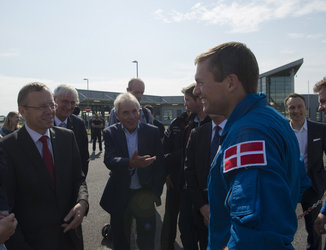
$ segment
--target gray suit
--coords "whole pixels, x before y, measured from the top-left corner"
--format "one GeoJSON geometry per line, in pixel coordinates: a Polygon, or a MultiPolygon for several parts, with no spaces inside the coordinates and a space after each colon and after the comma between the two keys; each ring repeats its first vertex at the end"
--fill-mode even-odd
{"type": "Polygon", "coordinates": [[[82,199],[88,201],[88,194],[84,176],[81,170],[81,162],[76,141],[72,131],[67,129],[54,127],[50,129],[51,138],[54,160],[56,185],[52,181],[50,175],[44,162],[32,139],[24,126],[22,128],[8,136],[0,141],[0,146],[4,149],[7,161],[8,167],[4,180],[7,193],[10,210],[14,212],[18,221],[18,225],[15,233],[6,243],[7,248],[20,250],[25,249],[43,250],[74,249],[83,249],[83,243],[81,231],[81,227],[64,234],[61,226],[64,218],[75,204],[82,199]]]}

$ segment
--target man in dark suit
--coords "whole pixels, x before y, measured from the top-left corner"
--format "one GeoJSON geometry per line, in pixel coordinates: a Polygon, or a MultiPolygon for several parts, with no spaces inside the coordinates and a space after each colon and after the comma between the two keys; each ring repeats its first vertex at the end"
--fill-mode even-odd
{"type": "MultiPolygon", "coordinates": [[[[307,173],[312,182],[312,187],[306,190],[302,197],[301,204],[304,212],[314,204],[321,199],[326,188],[326,173],[323,162],[323,154],[326,150],[326,125],[319,123],[306,120],[306,106],[304,97],[298,94],[292,93],[284,101],[287,113],[290,115],[290,124],[297,137],[300,149],[300,153],[304,160],[307,173]]],[[[307,249],[321,249],[321,237],[315,232],[313,227],[315,219],[316,219],[321,208],[321,203],[315,208],[309,214],[305,215],[305,225],[308,233],[307,242],[307,249]]]]}
{"type": "Polygon", "coordinates": [[[199,244],[201,250],[207,249],[208,237],[209,207],[208,202],[207,183],[210,167],[217,151],[218,147],[221,142],[220,137],[226,121],[223,116],[215,115],[210,115],[212,121],[206,123],[199,127],[192,129],[186,149],[185,168],[185,173],[186,187],[193,204],[193,208],[195,227],[199,244]]]}
{"type": "Polygon", "coordinates": [[[82,162],[82,170],[86,178],[88,171],[89,158],[88,143],[88,138],[86,130],[84,121],[76,115],[72,114],[76,106],[79,102],[78,93],[74,87],[65,84],[61,84],[54,91],[54,99],[58,106],[56,110],[55,123],[56,126],[64,127],[69,129],[73,131],[75,136],[79,151],[82,162]]]}
{"type": "Polygon", "coordinates": [[[154,203],[159,204],[165,178],[163,162],[163,152],[158,129],[150,124],[139,123],[140,113],[140,106],[136,98],[131,93],[126,93],[118,96],[114,103],[115,111],[120,123],[115,124],[105,129],[103,135],[105,143],[105,155],[104,162],[111,172],[100,203],[103,208],[111,214],[111,223],[113,235],[113,248],[117,250],[126,250],[130,249],[130,229],[132,218],[136,218],[137,242],[139,249],[144,250],[154,250],[155,226],[155,210],[154,203]]]}
{"type": "Polygon", "coordinates": [[[25,120],[25,126],[0,141],[0,145],[4,150],[8,167],[4,177],[10,212],[14,212],[18,221],[18,225],[15,233],[6,243],[6,248],[17,250],[25,249],[42,250],[83,250],[82,234],[80,225],[88,209],[88,194],[84,176],[81,169],[82,164],[73,132],[63,128],[53,127],[56,105],[48,87],[41,83],[36,82],[25,85],[18,94],[18,101],[19,111],[25,120]]]}
{"type": "Polygon", "coordinates": [[[0,249],[5,249],[3,243],[9,239],[11,235],[13,235],[15,231],[17,225],[17,221],[14,214],[13,213],[9,214],[8,212],[9,208],[8,205],[7,196],[3,186],[4,172],[4,170],[5,172],[7,167],[6,162],[4,157],[4,153],[2,148],[0,148],[0,249]]]}

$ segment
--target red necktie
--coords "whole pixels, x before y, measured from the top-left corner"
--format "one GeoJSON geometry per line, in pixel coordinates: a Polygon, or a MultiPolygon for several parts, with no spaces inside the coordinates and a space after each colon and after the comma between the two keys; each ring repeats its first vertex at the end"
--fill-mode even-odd
{"type": "Polygon", "coordinates": [[[48,137],[47,136],[43,136],[38,140],[41,141],[43,145],[42,148],[43,155],[43,159],[47,167],[53,182],[53,183],[55,182],[54,167],[53,159],[50,151],[48,147],[48,145],[47,141],[48,137]]]}

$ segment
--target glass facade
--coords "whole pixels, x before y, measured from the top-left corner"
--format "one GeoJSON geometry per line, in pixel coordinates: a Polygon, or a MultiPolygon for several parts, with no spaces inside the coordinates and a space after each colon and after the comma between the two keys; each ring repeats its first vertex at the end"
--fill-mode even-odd
{"type": "Polygon", "coordinates": [[[265,93],[267,97],[268,104],[273,107],[284,115],[285,115],[284,99],[290,94],[294,92],[294,78],[295,74],[302,64],[304,59],[299,60],[289,64],[260,75],[258,87],[258,91],[265,93]]]}

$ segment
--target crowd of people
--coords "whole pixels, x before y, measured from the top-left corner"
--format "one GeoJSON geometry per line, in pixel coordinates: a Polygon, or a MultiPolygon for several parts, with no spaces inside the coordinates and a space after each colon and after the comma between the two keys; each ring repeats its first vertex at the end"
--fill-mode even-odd
{"type": "MultiPolygon", "coordinates": [[[[293,93],[283,100],[289,120],[267,105],[266,95],[257,91],[259,72],[255,56],[247,46],[236,41],[219,45],[199,55],[195,60],[196,67],[195,83],[183,88],[185,111],[170,123],[167,129],[155,118],[154,109],[149,105],[142,107],[140,103],[145,89],[145,83],[139,78],[130,79],[125,93],[118,95],[109,116],[105,119],[99,114],[93,114],[88,126],[91,130],[92,150],[96,151],[96,141],[102,151],[102,136],[104,143],[104,163],[110,173],[100,201],[100,206],[110,214],[110,239],[115,250],[129,250],[132,219],[136,221],[136,242],[140,250],[154,250],[156,224],[155,207],[162,205],[161,196],[165,184],[167,189],[160,241],[160,250],[173,250],[178,228],[184,250],[257,249],[293,249],[292,242],[297,229],[296,206],[301,202],[307,233],[307,249],[322,249],[321,234],[325,234],[326,205],[322,206],[321,200],[326,189],[326,174],[323,158],[326,148],[326,125],[307,120],[305,99],[299,94],[293,93]]],[[[62,83],[52,92],[44,83],[32,82],[22,87],[17,98],[19,112],[10,112],[1,130],[0,153],[0,249],[69,250],[83,250],[83,241],[81,224],[88,211],[88,194],[86,180],[89,162],[88,137],[84,121],[78,115],[78,92],[71,86],[62,83]],[[19,114],[25,119],[24,125],[18,129],[19,114]]],[[[314,91],[318,94],[319,110],[326,114],[326,77],[315,85],[314,91]]]]}

